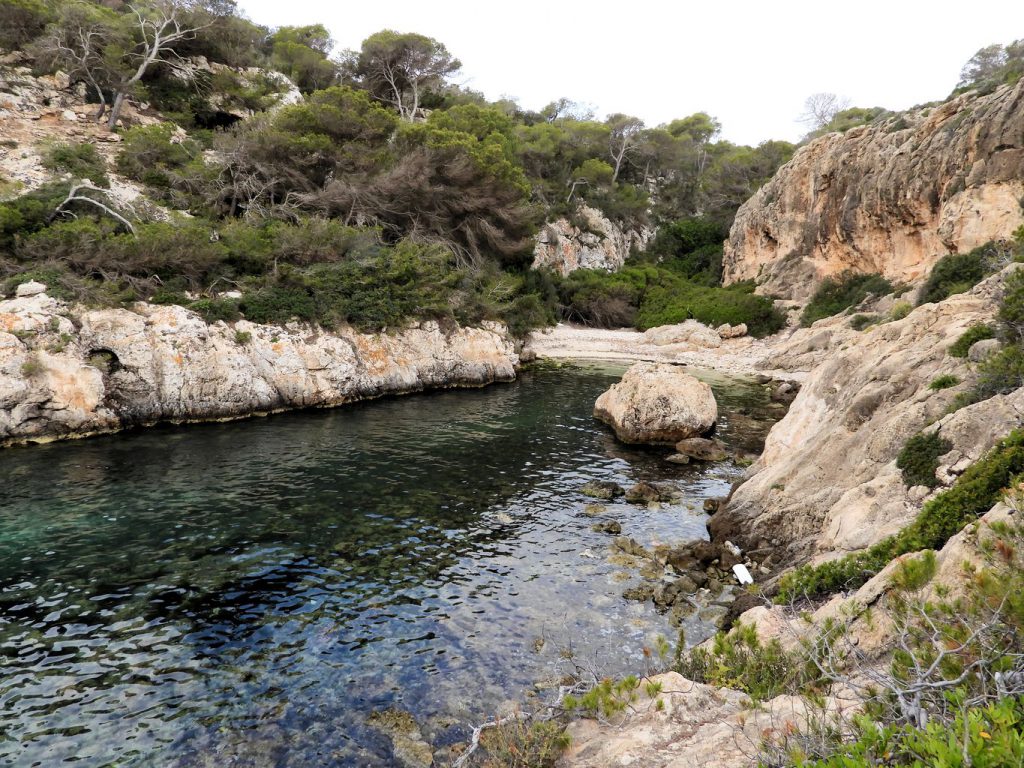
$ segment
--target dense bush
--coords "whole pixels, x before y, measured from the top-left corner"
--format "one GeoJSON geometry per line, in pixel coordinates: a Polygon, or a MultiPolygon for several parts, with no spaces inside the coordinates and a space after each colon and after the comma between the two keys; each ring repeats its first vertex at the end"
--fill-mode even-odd
{"type": "Polygon", "coordinates": [[[559,292],[564,314],[567,319],[601,327],[635,326],[642,329],[694,319],[712,326],[745,323],[751,335],[762,336],[775,332],[784,326],[784,318],[775,310],[771,299],[753,294],[753,285],[741,284],[725,287],[711,287],[691,282],[664,268],[646,265],[628,267],[616,273],[577,269],[560,283],[559,292]]]}
{"type": "Polygon", "coordinates": [[[949,355],[960,358],[966,358],[971,346],[978,341],[996,337],[995,329],[986,324],[975,324],[966,330],[949,349],[949,355]]]}
{"type": "Polygon", "coordinates": [[[936,391],[953,387],[960,383],[960,379],[956,376],[951,374],[942,374],[933,379],[929,384],[929,389],[936,391]]]}
{"type": "Polygon", "coordinates": [[[680,655],[674,669],[688,679],[714,686],[744,691],[755,701],[765,701],[783,693],[796,694],[810,688],[819,677],[799,651],[785,651],[777,638],[762,643],[754,625],[739,624],[728,633],[721,632],[716,635],[710,649],[695,647],[680,655]]]}
{"type": "Polygon", "coordinates": [[[998,702],[981,707],[962,708],[950,723],[934,722],[920,730],[909,725],[880,725],[867,717],[857,718],[854,736],[837,747],[832,755],[818,759],[807,759],[795,754],[793,765],[802,768],[873,768],[877,766],[971,766],[992,768],[1024,765],[1024,697],[1008,697],[998,702]]]}
{"type": "Polygon", "coordinates": [[[920,433],[912,437],[907,441],[897,457],[896,465],[902,472],[904,482],[908,487],[919,486],[936,487],[939,483],[935,473],[939,465],[938,458],[952,450],[952,444],[934,432],[920,433]]]}
{"type": "Polygon", "coordinates": [[[809,326],[818,320],[838,314],[848,308],[861,303],[870,294],[880,296],[893,292],[893,285],[879,274],[855,274],[847,272],[835,278],[826,278],[818,288],[805,308],[801,318],[802,325],[809,326]]]}
{"type": "Polygon", "coordinates": [[[983,278],[989,269],[983,247],[965,254],[950,254],[943,257],[934,265],[921,291],[918,303],[923,304],[940,302],[949,296],[969,290],[983,278]]]}
{"type": "Polygon", "coordinates": [[[728,234],[719,222],[704,218],[686,218],[659,227],[655,237],[639,260],[646,262],[652,261],[664,268],[702,285],[719,285],[722,278],[722,243],[728,234]]]}
{"type": "Polygon", "coordinates": [[[864,551],[815,566],[805,565],[781,578],[777,601],[784,602],[805,598],[819,598],[843,589],[854,589],[863,584],[894,558],[902,554],[927,549],[940,549],[947,540],[964,526],[989,510],[1016,476],[1024,471],[1024,431],[1016,430],[964,472],[950,489],[927,502],[915,520],[904,530],[864,551]]]}
{"type": "Polygon", "coordinates": [[[74,181],[87,180],[100,187],[107,188],[110,184],[107,174],[106,163],[97,151],[94,145],[85,143],[75,144],[56,143],[47,147],[42,154],[42,165],[49,170],[61,173],[68,173],[74,181]]]}

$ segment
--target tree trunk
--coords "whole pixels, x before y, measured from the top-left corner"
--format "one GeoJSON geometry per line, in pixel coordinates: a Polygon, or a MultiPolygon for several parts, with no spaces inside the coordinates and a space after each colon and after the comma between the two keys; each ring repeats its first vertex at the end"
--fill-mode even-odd
{"type": "Polygon", "coordinates": [[[109,130],[113,131],[115,129],[125,97],[123,92],[118,91],[111,109],[107,124],[109,130]]]}

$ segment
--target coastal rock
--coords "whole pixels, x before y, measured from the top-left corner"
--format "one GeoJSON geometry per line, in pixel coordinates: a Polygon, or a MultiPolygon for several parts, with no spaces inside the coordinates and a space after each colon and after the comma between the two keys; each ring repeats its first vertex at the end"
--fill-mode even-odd
{"type": "Polygon", "coordinates": [[[657,346],[663,346],[679,344],[689,344],[697,347],[710,348],[717,348],[721,346],[722,339],[717,331],[695,320],[687,320],[682,323],[655,327],[648,330],[644,333],[644,341],[657,346]]]}
{"type": "Polygon", "coordinates": [[[206,324],[199,315],[181,307],[138,304],[132,309],[80,310],[42,294],[0,301],[0,445],[83,436],[165,421],[179,422],[228,419],[295,408],[334,406],[361,399],[438,388],[481,385],[514,379],[517,355],[502,325],[444,331],[436,322],[426,322],[391,334],[364,334],[345,327],[334,332],[296,324],[286,328],[239,321],[233,327],[221,322],[206,324]],[[238,343],[239,334],[247,334],[245,343],[238,343]]]}
{"type": "Polygon", "coordinates": [[[675,449],[678,453],[695,460],[709,462],[722,461],[729,457],[724,445],[719,440],[704,438],[687,438],[676,443],[675,449]]]}
{"type": "Polygon", "coordinates": [[[715,329],[721,339],[730,339],[742,337],[747,335],[748,329],[746,324],[741,323],[736,325],[722,324],[715,329]]]}
{"type": "Polygon", "coordinates": [[[544,226],[538,235],[534,251],[533,268],[550,268],[564,276],[580,268],[616,271],[621,268],[632,249],[643,250],[653,234],[653,230],[624,230],[606,217],[597,209],[583,205],[578,208],[575,223],[563,217],[544,226]]]}
{"type": "MultiPolygon", "coordinates": [[[[941,461],[935,476],[946,486],[1011,430],[1024,424],[1024,389],[982,401],[949,413],[956,391],[930,389],[929,384],[939,374],[954,374],[966,379],[972,375],[966,363],[947,355],[948,348],[973,324],[992,322],[1006,277],[1021,265],[1011,265],[968,292],[916,308],[909,316],[849,335],[809,375],[783,419],[772,427],[759,460],[748,471],[748,477],[708,522],[713,540],[732,540],[761,563],[771,554],[777,564],[796,565],[866,548],[904,528],[917,514],[924,497],[906,488],[895,460],[907,440],[930,425],[954,447],[941,461]]],[[[787,357],[786,345],[781,345],[778,356],[787,357]]]]}
{"type": "Polygon", "coordinates": [[[28,281],[17,286],[15,294],[17,298],[29,297],[44,293],[47,287],[45,284],[35,281],[28,281]]]}
{"type": "Polygon", "coordinates": [[[639,482],[628,489],[625,494],[625,501],[636,504],[647,504],[653,502],[661,502],[670,503],[680,498],[682,494],[676,487],[663,483],[639,482]]]}
{"type": "Polygon", "coordinates": [[[667,364],[637,363],[626,372],[621,381],[602,394],[595,403],[594,416],[612,427],[620,441],[632,443],[672,444],[685,438],[703,435],[715,425],[718,415],[717,405],[710,386],[688,374],[680,367],[667,364]]]}
{"type": "Polygon", "coordinates": [[[803,147],[737,212],[724,253],[724,281],[728,284],[756,278],[759,293],[790,299],[807,300],[822,279],[850,270],[862,273],[880,273],[896,283],[920,280],[943,254],[966,252],[989,241],[1009,239],[1021,222],[1020,200],[1024,192],[1024,79],[986,94],[972,90],[938,105],[915,109],[839,133],[826,134],[803,147]]]}
{"type": "Polygon", "coordinates": [[[591,528],[596,532],[617,535],[622,533],[622,525],[616,520],[596,523],[591,528]]]}
{"type": "Polygon", "coordinates": [[[411,714],[400,710],[388,710],[371,714],[368,719],[369,723],[388,736],[392,744],[393,754],[398,766],[402,768],[430,768],[434,765],[432,748],[424,739],[420,728],[411,714]]]}
{"type": "Polygon", "coordinates": [[[967,359],[971,362],[976,363],[982,362],[1001,348],[1001,342],[997,339],[982,339],[973,344],[968,351],[967,359]]]}
{"type": "Polygon", "coordinates": [[[584,485],[579,491],[584,495],[603,500],[610,500],[624,495],[625,491],[619,484],[612,481],[592,480],[584,485]]]}
{"type": "MultiPolygon", "coordinates": [[[[757,750],[764,738],[776,734],[787,734],[804,727],[812,711],[800,697],[780,696],[753,707],[748,696],[737,691],[712,687],[691,681],[674,672],[651,677],[649,685],[641,686],[627,714],[611,723],[584,718],[569,725],[570,747],[560,764],[566,768],[607,768],[611,766],[633,766],[647,768],[747,768],[756,763],[757,750]]],[[[830,699],[825,702],[826,710],[833,713],[853,705],[830,699]]]]}

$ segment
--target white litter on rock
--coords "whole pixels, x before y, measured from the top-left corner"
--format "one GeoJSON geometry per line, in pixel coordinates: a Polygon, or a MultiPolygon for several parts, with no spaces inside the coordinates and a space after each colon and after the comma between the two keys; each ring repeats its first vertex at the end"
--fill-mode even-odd
{"type": "Polygon", "coordinates": [[[753,583],[753,579],[749,571],[745,565],[741,564],[735,564],[732,569],[737,579],[741,585],[751,584],[753,583]]]}

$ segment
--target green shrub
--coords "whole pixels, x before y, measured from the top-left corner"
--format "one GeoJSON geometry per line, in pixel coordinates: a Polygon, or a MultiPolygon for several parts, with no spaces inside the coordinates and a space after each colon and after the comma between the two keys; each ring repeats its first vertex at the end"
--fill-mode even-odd
{"type": "Polygon", "coordinates": [[[74,181],[88,180],[97,186],[108,189],[110,185],[105,161],[97,151],[94,145],[86,143],[73,144],[57,143],[49,146],[42,152],[42,165],[49,170],[69,174],[74,181]]]}
{"type": "Polygon", "coordinates": [[[862,302],[871,294],[879,296],[893,292],[893,285],[879,274],[856,274],[847,271],[836,278],[827,278],[820,285],[805,308],[800,321],[804,326],[808,326],[821,319],[835,315],[862,302]]]}
{"type": "Polygon", "coordinates": [[[590,270],[577,270],[559,283],[559,293],[566,319],[600,327],[621,327],[633,325],[643,329],[694,319],[711,326],[745,323],[751,335],[760,337],[784,328],[785,320],[775,308],[771,299],[754,294],[751,284],[738,284],[726,287],[713,287],[696,284],[666,269],[651,265],[637,265],[612,273],[590,270]]]}
{"type": "Polygon", "coordinates": [[[192,179],[200,178],[203,174],[202,147],[195,141],[189,138],[178,140],[175,135],[179,128],[169,122],[154,125],[133,127],[124,132],[120,151],[116,160],[117,169],[123,175],[145,184],[156,199],[180,208],[191,208],[189,196],[185,190],[192,179]]]}
{"type": "Polygon", "coordinates": [[[902,554],[927,549],[940,549],[951,536],[989,510],[1000,498],[1015,476],[1024,472],[1024,430],[1015,430],[965,471],[951,488],[927,502],[913,523],[899,533],[862,552],[853,554],[815,566],[804,565],[781,578],[776,600],[782,603],[804,598],[819,598],[843,589],[854,589],[862,585],[894,558],[902,554]]]}
{"type": "Polygon", "coordinates": [[[251,343],[252,339],[252,333],[248,331],[244,331],[236,330],[234,338],[236,344],[241,346],[251,343]]]}
{"type": "Polygon", "coordinates": [[[480,743],[485,753],[482,768],[554,768],[562,754],[570,745],[569,734],[555,721],[538,721],[532,722],[519,718],[514,718],[483,732],[480,743]]]}
{"type": "Polygon", "coordinates": [[[878,324],[881,320],[880,316],[876,315],[862,314],[856,314],[851,317],[850,322],[850,327],[857,331],[862,331],[871,326],[878,324]]]}
{"type": "Polygon", "coordinates": [[[891,321],[897,321],[905,318],[913,311],[913,306],[910,302],[904,301],[900,301],[893,306],[889,313],[888,320],[891,321]]]}
{"type": "Polygon", "coordinates": [[[793,765],[803,768],[872,768],[876,766],[970,766],[994,768],[1024,765],[1024,697],[1009,697],[983,707],[968,707],[958,711],[952,722],[931,722],[922,731],[907,725],[880,725],[867,717],[857,717],[854,737],[837,746],[835,754],[819,759],[807,759],[795,754],[793,765]]]}
{"type": "Polygon", "coordinates": [[[983,247],[964,254],[950,254],[943,257],[934,265],[921,291],[918,303],[922,304],[939,302],[952,295],[967,291],[983,279],[989,269],[983,247]]]}
{"type": "Polygon", "coordinates": [[[36,0],[3,0],[0,4],[0,50],[14,51],[24,48],[26,44],[43,33],[47,24],[54,19],[54,5],[36,0]]]}
{"type": "Polygon", "coordinates": [[[1010,342],[1019,344],[1024,342],[1024,269],[1018,268],[1005,280],[1004,291],[997,317],[1004,336],[1010,342]]]}
{"type": "Polygon", "coordinates": [[[935,473],[939,465],[938,458],[952,450],[952,443],[940,437],[936,431],[916,434],[908,440],[899,454],[896,461],[897,468],[901,469],[904,482],[908,487],[918,486],[937,487],[939,483],[935,473]]]}
{"type": "Polygon", "coordinates": [[[764,701],[784,693],[797,694],[808,688],[818,677],[800,653],[785,651],[777,639],[762,643],[754,625],[737,624],[729,633],[720,632],[716,635],[711,650],[696,647],[681,655],[674,669],[686,678],[710,685],[743,691],[756,701],[764,701]]]}
{"type": "Polygon", "coordinates": [[[974,389],[975,403],[998,394],[1008,394],[1024,385],[1024,346],[1012,344],[994,353],[978,365],[978,377],[974,389]]]}
{"type": "Polygon", "coordinates": [[[659,227],[655,238],[637,262],[652,262],[687,279],[702,285],[712,286],[721,284],[722,274],[722,244],[728,233],[720,223],[706,218],[687,218],[659,227]]]}
{"type": "Polygon", "coordinates": [[[938,376],[929,383],[929,388],[936,391],[953,387],[960,383],[960,379],[956,376],[951,374],[943,374],[938,376]]]}
{"type": "Polygon", "coordinates": [[[188,308],[200,314],[207,323],[213,323],[218,321],[233,322],[241,318],[237,301],[230,299],[211,299],[207,298],[193,301],[186,304],[188,308]]]}
{"type": "Polygon", "coordinates": [[[995,329],[986,324],[975,324],[966,330],[949,349],[949,355],[960,358],[966,358],[971,346],[978,341],[996,337],[995,329]]]}
{"type": "Polygon", "coordinates": [[[33,378],[41,374],[45,369],[39,358],[34,355],[26,360],[21,366],[21,373],[24,378],[33,378]]]}

